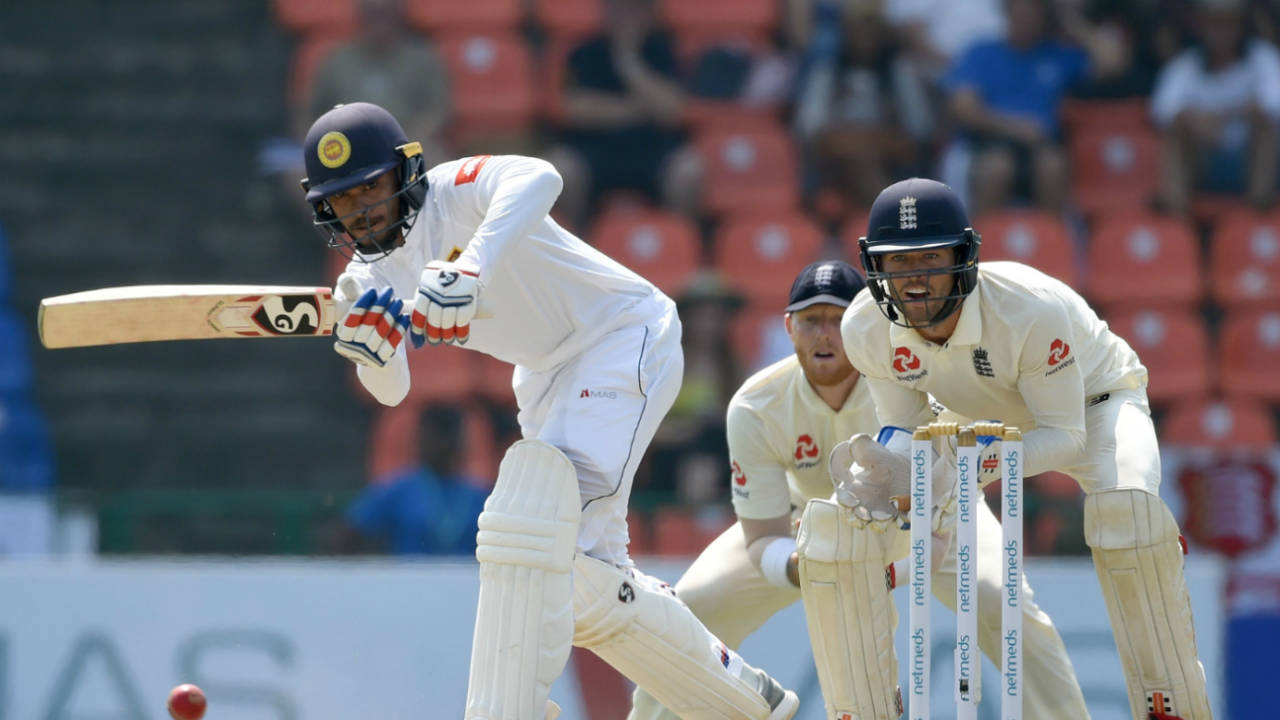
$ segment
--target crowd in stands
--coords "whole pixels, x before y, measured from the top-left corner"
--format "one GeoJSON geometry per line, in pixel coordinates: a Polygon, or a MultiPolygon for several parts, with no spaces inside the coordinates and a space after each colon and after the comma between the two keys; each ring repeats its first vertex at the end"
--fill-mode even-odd
{"type": "MultiPolygon", "coordinates": [[[[634,551],[695,551],[728,521],[723,414],[730,395],[751,372],[792,351],[780,313],[791,277],[814,258],[839,257],[854,263],[869,201],[889,182],[916,174],[943,179],[967,197],[985,260],[1014,259],[1039,267],[1076,287],[1138,352],[1151,371],[1150,395],[1163,443],[1170,448],[1208,447],[1223,452],[1268,452],[1276,446],[1275,412],[1280,400],[1280,220],[1276,205],[1280,106],[1280,3],[1257,0],[579,0],[273,0],[277,20],[296,40],[288,88],[296,134],[337,101],[369,100],[390,108],[435,160],[475,153],[517,152],[548,158],[566,180],[556,220],[656,283],[680,303],[686,355],[685,386],[636,479],[634,551]]],[[[404,407],[380,410],[369,469],[374,486],[399,482],[418,461],[413,432],[388,430],[402,420],[447,407],[457,419],[460,474],[482,487],[493,478],[501,451],[515,436],[508,366],[454,348],[412,351],[415,386],[404,407]]],[[[1035,552],[1084,552],[1083,539],[1058,530],[1079,527],[1079,489],[1071,479],[1051,473],[1031,480],[1029,540],[1035,552]]]]}

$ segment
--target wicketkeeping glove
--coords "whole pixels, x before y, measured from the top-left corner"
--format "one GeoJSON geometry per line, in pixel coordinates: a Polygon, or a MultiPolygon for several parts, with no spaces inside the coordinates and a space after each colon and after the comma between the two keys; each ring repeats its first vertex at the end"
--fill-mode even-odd
{"type": "Polygon", "coordinates": [[[336,338],[334,348],[337,353],[358,364],[374,367],[383,367],[394,355],[403,340],[409,325],[409,317],[402,313],[403,301],[393,298],[392,289],[388,288],[379,295],[375,289],[369,289],[354,302],[338,323],[335,332],[336,338]]]}
{"type": "Polygon", "coordinates": [[[469,338],[469,325],[477,311],[477,299],[481,286],[477,271],[452,262],[434,261],[427,265],[420,278],[417,294],[411,318],[411,339],[415,347],[421,347],[424,342],[431,343],[465,344],[469,338]]]}

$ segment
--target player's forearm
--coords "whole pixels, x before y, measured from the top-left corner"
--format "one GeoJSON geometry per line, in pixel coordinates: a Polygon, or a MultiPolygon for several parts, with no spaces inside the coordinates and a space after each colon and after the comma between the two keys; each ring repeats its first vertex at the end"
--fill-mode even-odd
{"type": "Polygon", "coordinates": [[[361,383],[372,396],[380,403],[387,406],[396,406],[407,396],[410,385],[410,376],[407,361],[403,353],[399,353],[383,368],[362,365],[357,367],[357,376],[361,383]]]}
{"type": "Polygon", "coordinates": [[[1025,465],[1023,476],[1029,476],[1049,471],[1058,470],[1075,465],[1082,461],[1085,455],[1087,437],[1085,431],[1073,431],[1046,427],[1029,431],[1023,436],[1025,465]]]}
{"type": "Polygon", "coordinates": [[[504,250],[509,244],[526,238],[547,216],[563,188],[562,178],[550,163],[536,158],[512,157],[499,160],[501,166],[493,179],[484,219],[460,259],[461,263],[470,263],[480,270],[481,281],[499,262],[504,250]]]}
{"type": "Polygon", "coordinates": [[[787,584],[798,586],[798,563],[795,551],[796,546],[790,514],[766,519],[740,519],[749,558],[754,566],[774,585],[783,586],[787,584]]]}

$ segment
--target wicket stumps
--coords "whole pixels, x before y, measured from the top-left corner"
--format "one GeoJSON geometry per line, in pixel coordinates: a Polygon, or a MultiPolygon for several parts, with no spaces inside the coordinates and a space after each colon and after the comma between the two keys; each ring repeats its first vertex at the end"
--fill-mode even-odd
{"type": "Polygon", "coordinates": [[[933,528],[932,487],[934,438],[955,437],[957,446],[956,523],[956,644],[954,652],[954,688],[958,720],[976,720],[981,697],[981,655],[978,641],[977,504],[984,501],[979,485],[981,449],[978,438],[1001,440],[1000,455],[1003,579],[1001,610],[1002,646],[1001,720],[1021,720],[1023,700],[1022,666],[1023,486],[1022,436],[1020,430],[995,422],[969,424],[935,423],[918,427],[912,437],[911,455],[910,542],[911,546],[909,614],[910,634],[909,719],[930,720],[931,661],[932,537],[933,528]]]}

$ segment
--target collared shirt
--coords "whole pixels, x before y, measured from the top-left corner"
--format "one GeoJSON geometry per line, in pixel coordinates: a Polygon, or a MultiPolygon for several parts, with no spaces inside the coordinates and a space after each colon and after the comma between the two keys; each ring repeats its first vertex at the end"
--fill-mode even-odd
{"type": "Polygon", "coordinates": [[[833,446],[859,432],[875,435],[880,426],[866,383],[859,379],[840,410],[834,410],[821,399],[805,377],[797,357],[793,354],[757,372],[747,380],[732,398],[727,413],[727,433],[731,467],[732,502],[739,518],[766,519],[790,514],[792,507],[802,507],[809,499],[830,497],[833,491],[826,460],[833,446]]]}
{"type": "Polygon", "coordinates": [[[1026,436],[1027,474],[1062,467],[1084,448],[1086,399],[1108,391],[1146,387],[1148,373],[1128,344],[1110,330],[1079,295],[1063,283],[1028,266],[1011,262],[982,262],[976,287],[961,304],[959,321],[952,336],[941,346],[924,339],[915,330],[894,325],[885,317],[868,291],[857,296],[842,319],[842,337],[850,362],[870,381],[882,424],[906,426],[928,403],[928,395],[959,415],[976,420],[997,420],[1027,431],[1045,429],[1038,437],[1026,436]]]}

